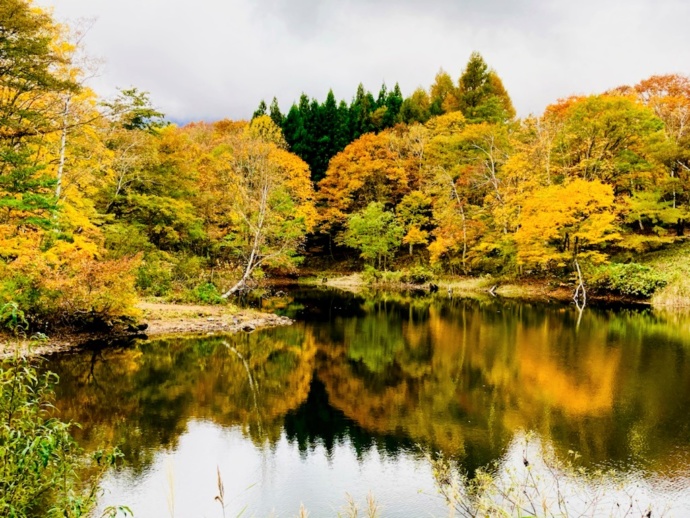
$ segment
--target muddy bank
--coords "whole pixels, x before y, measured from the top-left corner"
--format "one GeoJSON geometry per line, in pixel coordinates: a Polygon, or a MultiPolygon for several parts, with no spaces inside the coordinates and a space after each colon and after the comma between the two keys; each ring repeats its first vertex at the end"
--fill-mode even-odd
{"type": "Polygon", "coordinates": [[[113,343],[137,339],[144,339],[170,335],[229,334],[239,332],[250,332],[263,328],[287,325],[294,323],[289,318],[253,310],[242,310],[232,306],[216,306],[186,305],[140,302],[138,306],[143,315],[139,325],[126,328],[116,328],[107,332],[81,332],[77,330],[58,330],[49,337],[37,340],[19,339],[9,336],[0,336],[0,358],[16,354],[38,356],[61,352],[93,342],[113,343]]]}

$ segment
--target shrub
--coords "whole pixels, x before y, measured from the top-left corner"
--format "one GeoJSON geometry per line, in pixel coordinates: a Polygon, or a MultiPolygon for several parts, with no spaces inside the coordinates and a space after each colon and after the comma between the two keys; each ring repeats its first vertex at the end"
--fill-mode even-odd
{"type": "Polygon", "coordinates": [[[655,292],[651,303],[656,307],[665,307],[686,308],[690,306],[690,279],[685,275],[677,272],[670,277],[667,285],[655,292]]]}
{"type": "Polygon", "coordinates": [[[31,312],[41,312],[42,299],[44,294],[41,288],[41,279],[40,272],[31,272],[9,267],[3,264],[0,267],[0,303],[4,303],[15,300],[17,304],[31,312]]]}
{"type": "Polygon", "coordinates": [[[366,265],[362,273],[362,278],[365,282],[370,283],[376,283],[380,281],[382,276],[382,272],[370,265],[366,265]]]}
{"type": "Polygon", "coordinates": [[[65,319],[98,322],[114,322],[120,320],[128,320],[136,317],[140,314],[136,308],[137,297],[134,287],[136,269],[140,261],[140,257],[134,257],[100,261],[93,259],[84,259],[74,263],[58,272],[45,286],[52,292],[59,294],[52,305],[65,319]]]}
{"type": "Polygon", "coordinates": [[[147,294],[157,296],[165,296],[170,292],[172,285],[172,264],[159,254],[151,254],[146,257],[137,271],[136,278],[136,288],[147,294]]]}
{"type": "Polygon", "coordinates": [[[416,266],[402,272],[403,274],[401,279],[403,283],[404,282],[415,284],[423,284],[430,281],[434,280],[436,276],[433,271],[423,266],[416,266]]]}
{"type": "Polygon", "coordinates": [[[612,264],[600,267],[594,272],[592,279],[590,283],[595,289],[604,290],[623,295],[635,297],[649,298],[653,295],[655,291],[666,286],[667,282],[663,275],[648,267],[637,263],[629,263],[625,264],[612,264]]]}
{"type": "Polygon", "coordinates": [[[175,280],[184,282],[198,280],[203,275],[204,261],[203,259],[197,256],[183,256],[178,259],[172,270],[172,275],[175,280]]]}
{"type": "Polygon", "coordinates": [[[397,271],[385,271],[380,273],[380,282],[386,284],[395,284],[403,282],[403,272],[397,271]]]}
{"type": "Polygon", "coordinates": [[[0,264],[0,303],[15,302],[23,309],[33,329],[45,329],[44,325],[60,323],[76,323],[115,322],[119,320],[129,320],[139,314],[136,308],[135,273],[140,261],[139,256],[101,261],[80,253],[69,255],[65,253],[58,264],[48,262],[45,257],[39,256],[29,259],[22,258],[9,264],[0,264]]]}
{"type": "Polygon", "coordinates": [[[154,248],[146,236],[144,227],[120,222],[104,225],[103,230],[105,241],[105,245],[111,257],[120,258],[120,257],[131,256],[143,251],[145,252],[154,250],[154,248]]]}
{"type": "Polygon", "coordinates": [[[221,294],[213,283],[208,282],[198,285],[193,291],[194,297],[196,301],[208,304],[220,304],[226,302],[221,296],[221,294]]]}
{"type": "MultiPolygon", "coordinates": [[[[53,386],[58,380],[56,374],[49,372],[41,373],[26,357],[18,356],[0,361],[0,516],[22,518],[34,516],[64,517],[68,518],[87,516],[96,503],[99,477],[122,455],[119,451],[107,452],[98,451],[93,457],[94,467],[98,466],[94,477],[85,482],[78,476],[77,469],[85,468],[83,453],[70,434],[71,424],[63,422],[55,417],[52,402],[54,397],[53,386]]],[[[8,327],[18,335],[23,331],[24,315],[13,302],[0,307],[0,312],[5,318],[8,327]]],[[[117,509],[106,510],[112,517],[117,513],[117,509]]],[[[131,514],[127,508],[120,508],[125,512],[131,514]]]]}

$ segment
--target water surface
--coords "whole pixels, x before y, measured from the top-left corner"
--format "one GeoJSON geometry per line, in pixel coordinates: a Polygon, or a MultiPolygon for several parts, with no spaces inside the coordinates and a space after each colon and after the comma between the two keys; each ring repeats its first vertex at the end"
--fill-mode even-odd
{"type": "Polygon", "coordinates": [[[629,309],[601,310],[588,308],[582,315],[568,306],[406,295],[354,296],[335,291],[297,290],[264,304],[298,320],[293,326],[227,337],[161,340],[55,356],[48,366],[60,375],[57,404],[64,418],[83,423],[77,439],[89,450],[105,442],[118,444],[125,454],[127,465],[106,475],[103,506],[114,503],[131,506],[136,516],[223,516],[217,497],[219,472],[225,491],[226,516],[235,516],[244,509],[247,516],[296,516],[302,502],[314,517],[336,515],[349,493],[362,509],[371,490],[386,517],[447,516],[447,509],[435,486],[426,453],[441,452],[470,475],[493,462],[508,464],[522,461],[524,432],[530,431],[564,461],[579,453],[578,463],[589,471],[613,468],[629,477],[628,491],[642,508],[650,501],[671,507],[670,515],[690,516],[690,320],[629,309]]]}

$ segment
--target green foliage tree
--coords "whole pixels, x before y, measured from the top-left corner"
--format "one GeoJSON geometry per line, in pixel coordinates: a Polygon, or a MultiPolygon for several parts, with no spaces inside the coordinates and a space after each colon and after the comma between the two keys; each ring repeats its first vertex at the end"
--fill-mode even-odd
{"type": "Polygon", "coordinates": [[[429,97],[426,91],[421,88],[417,88],[411,96],[404,100],[401,107],[400,114],[401,120],[406,123],[410,124],[415,122],[424,123],[431,117],[431,105],[429,97]]]}
{"type": "MultiPolygon", "coordinates": [[[[390,93],[384,83],[377,99],[360,84],[356,94],[349,106],[345,101],[337,101],[331,89],[322,104],[303,93],[298,103],[293,105],[285,117],[280,114],[276,102],[272,103],[270,111],[271,117],[282,129],[290,151],[296,154],[309,165],[313,182],[317,183],[324,177],[331,159],[359,136],[371,132],[378,132],[391,127],[400,121],[400,113],[403,102],[403,97],[398,84],[390,93]]],[[[254,113],[253,119],[259,116],[260,109],[254,113]]]]}
{"type": "MultiPolygon", "coordinates": [[[[121,231],[124,225],[128,227],[128,233],[142,233],[148,245],[157,249],[171,251],[192,248],[200,244],[204,239],[199,218],[195,215],[191,199],[195,184],[195,174],[183,153],[190,146],[174,127],[167,127],[162,114],[151,106],[147,93],[132,90],[123,90],[114,102],[108,104],[108,114],[109,126],[105,129],[104,139],[109,150],[113,152],[112,175],[100,191],[99,209],[110,217],[105,229],[109,234],[111,222],[116,226],[115,231],[121,231]]],[[[116,257],[123,252],[114,250],[116,257]]]]}
{"type": "Polygon", "coordinates": [[[341,128],[340,115],[333,91],[329,90],[326,100],[323,104],[319,105],[315,102],[313,108],[317,115],[315,131],[316,135],[316,148],[311,168],[313,181],[317,182],[322,179],[327,169],[330,158],[339,152],[338,144],[339,138],[338,133],[341,128]]]}
{"type": "Polygon", "coordinates": [[[282,128],[284,121],[284,117],[280,110],[277,98],[274,97],[271,103],[269,110],[269,115],[271,119],[277,127],[282,128]]]}
{"type": "Polygon", "coordinates": [[[459,105],[457,97],[457,90],[450,75],[441,69],[437,74],[434,82],[430,90],[430,113],[435,116],[454,111],[459,110],[459,105]]]}
{"type": "Polygon", "coordinates": [[[34,7],[28,0],[6,0],[0,6],[0,26],[2,30],[0,37],[0,111],[0,141],[4,144],[16,145],[28,138],[59,130],[59,106],[56,98],[46,94],[77,91],[79,87],[74,81],[60,75],[58,71],[60,67],[69,65],[68,59],[58,51],[54,45],[55,40],[59,34],[59,30],[48,13],[34,7]]]}
{"type": "Polygon", "coordinates": [[[392,91],[389,92],[385,101],[386,112],[383,121],[383,127],[386,128],[392,127],[400,121],[400,113],[404,99],[398,83],[396,83],[392,91]]]}
{"type": "Polygon", "coordinates": [[[126,130],[136,130],[153,132],[167,125],[164,114],[156,109],[152,104],[148,92],[139,91],[136,87],[127,89],[120,89],[116,98],[112,101],[108,101],[103,103],[107,110],[106,116],[112,121],[118,124],[126,130]]]}
{"type": "Polygon", "coordinates": [[[663,124],[650,109],[629,97],[617,95],[592,95],[594,96],[572,98],[547,108],[546,117],[561,127],[556,136],[552,158],[557,179],[579,177],[588,180],[598,179],[613,185],[617,195],[653,185],[656,181],[659,173],[651,152],[656,143],[663,141],[663,124]]]}
{"type": "Polygon", "coordinates": [[[307,138],[303,115],[299,108],[296,104],[293,104],[287,114],[283,123],[282,128],[284,136],[290,150],[299,156],[304,160],[305,153],[304,142],[307,138]]]}
{"type": "Polygon", "coordinates": [[[361,82],[358,86],[355,96],[350,106],[349,112],[350,132],[350,139],[355,140],[364,134],[372,132],[375,129],[372,123],[371,117],[376,108],[376,103],[371,92],[365,90],[361,82]]]}
{"type": "Polygon", "coordinates": [[[261,100],[258,107],[257,108],[254,112],[252,116],[252,119],[262,116],[267,114],[267,106],[264,100],[261,100]]]}
{"type": "Polygon", "coordinates": [[[348,220],[347,227],[342,239],[344,244],[361,251],[360,256],[371,265],[375,265],[379,268],[386,268],[388,261],[396,249],[400,247],[404,230],[397,222],[394,213],[384,210],[384,204],[377,202],[372,202],[363,211],[351,215],[348,220]]]}
{"type": "Polygon", "coordinates": [[[46,170],[46,164],[41,160],[36,160],[34,154],[44,136],[59,131],[61,127],[61,105],[58,95],[77,93],[80,85],[59,72],[70,65],[68,54],[59,52],[56,46],[60,31],[47,12],[34,7],[28,0],[8,0],[0,5],[0,110],[0,219],[19,226],[44,227],[50,225],[55,207],[54,192],[55,180],[46,170]]]}
{"type": "Polygon", "coordinates": [[[479,52],[473,52],[459,80],[458,95],[459,106],[468,121],[472,123],[479,122],[503,122],[513,117],[515,113],[512,103],[500,79],[495,72],[491,71],[479,52]]]}

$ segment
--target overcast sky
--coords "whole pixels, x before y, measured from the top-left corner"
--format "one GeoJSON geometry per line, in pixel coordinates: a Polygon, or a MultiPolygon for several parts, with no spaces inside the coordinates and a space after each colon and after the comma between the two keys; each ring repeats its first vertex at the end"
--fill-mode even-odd
{"type": "Polygon", "coordinates": [[[653,74],[672,73],[690,74],[690,0],[187,0],[37,0],[38,5],[53,7],[57,20],[70,22],[83,17],[97,18],[85,41],[89,53],[104,60],[99,76],[90,83],[101,95],[111,95],[117,87],[135,86],[150,93],[154,104],[175,121],[249,118],[262,98],[268,102],[276,95],[284,112],[303,92],[322,101],[331,87],[337,98],[350,101],[360,81],[376,95],[383,80],[391,87],[398,82],[406,96],[419,86],[428,87],[441,67],[457,80],[472,51],[477,49],[503,80],[520,116],[542,112],[547,104],[567,95],[595,93],[624,84],[633,84],[653,74]]]}

